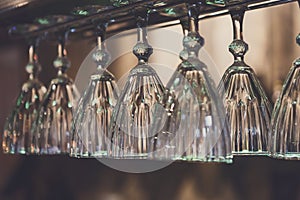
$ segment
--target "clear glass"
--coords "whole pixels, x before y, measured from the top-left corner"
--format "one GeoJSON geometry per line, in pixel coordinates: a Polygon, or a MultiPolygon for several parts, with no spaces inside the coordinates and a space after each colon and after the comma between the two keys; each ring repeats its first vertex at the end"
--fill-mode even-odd
{"type": "Polygon", "coordinates": [[[234,29],[234,40],[229,46],[229,50],[234,56],[234,62],[225,72],[219,85],[219,91],[222,96],[223,94],[223,101],[226,111],[226,115],[231,126],[230,129],[232,141],[232,150],[234,155],[268,155],[268,136],[270,129],[271,105],[259,81],[254,72],[244,61],[244,56],[248,49],[248,45],[243,40],[242,29],[242,25],[244,13],[243,9],[235,11],[231,11],[231,15],[234,29]]]}
{"type": "MultiPolygon", "coordinates": [[[[33,154],[37,153],[36,144],[36,135],[31,131],[32,125],[37,116],[39,106],[40,107],[42,99],[46,91],[46,89],[42,83],[38,79],[38,75],[41,69],[35,50],[37,44],[31,44],[29,48],[29,61],[26,67],[26,71],[29,75],[29,79],[22,85],[21,91],[17,99],[16,104],[11,113],[7,119],[4,126],[4,131],[2,144],[3,152],[13,154],[33,154]]],[[[19,29],[22,27],[13,27],[13,29],[19,29]]],[[[26,25],[30,30],[30,25],[26,25]]],[[[25,30],[25,27],[21,28],[25,30]]],[[[35,43],[38,39],[34,41],[35,43]]]]}
{"type": "Polygon", "coordinates": [[[153,109],[156,103],[158,103],[162,96],[163,95],[164,87],[161,81],[153,68],[148,63],[148,59],[154,49],[148,44],[146,30],[145,26],[147,21],[147,17],[137,16],[138,34],[138,41],[133,49],[133,53],[138,57],[138,64],[131,70],[127,81],[118,101],[113,113],[111,128],[112,151],[111,156],[115,158],[134,158],[139,159],[147,158],[149,150],[151,138],[150,125],[155,119],[152,116],[153,109]]]}
{"type": "MultiPolygon", "coordinates": [[[[272,131],[270,139],[270,152],[272,157],[284,159],[296,160],[300,160],[300,116],[299,118],[300,108],[299,104],[300,96],[299,90],[300,82],[300,59],[295,60],[291,69],[284,84],[280,95],[276,103],[272,116],[272,131]]],[[[297,37],[297,43],[300,44],[300,33],[297,37]]]]}
{"type": "Polygon", "coordinates": [[[59,38],[58,53],[58,57],[54,60],[53,65],[58,71],[57,75],[51,82],[49,86],[46,94],[40,108],[39,115],[35,123],[34,131],[35,131],[38,137],[38,148],[40,154],[66,154],[70,152],[71,140],[71,134],[70,134],[73,115],[73,110],[76,106],[78,98],[78,92],[73,82],[66,73],[66,70],[70,67],[70,63],[66,56],[66,51],[64,47],[65,35],[59,38]]]}
{"type": "Polygon", "coordinates": [[[110,140],[108,135],[111,118],[112,113],[117,101],[118,97],[118,91],[114,76],[109,72],[105,69],[102,70],[91,76],[90,81],[88,87],[85,91],[83,97],[80,99],[77,111],[75,113],[72,130],[71,132],[73,136],[72,143],[71,153],[70,155],[74,157],[105,157],[108,155],[110,144],[109,146],[110,140]]]}
{"type": "Polygon", "coordinates": [[[97,67],[96,73],[91,76],[89,84],[79,102],[77,110],[76,110],[72,126],[72,144],[70,156],[77,157],[82,157],[86,158],[91,157],[107,157],[110,146],[109,130],[112,113],[117,101],[119,93],[118,88],[115,81],[115,77],[106,69],[110,60],[110,56],[105,47],[104,35],[107,23],[95,24],[97,28],[96,30],[98,34],[97,45],[93,54],[93,58],[97,67]]]}
{"type": "MultiPolygon", "coordinates": [[[[224,109],[221,99],[218,94],[215,84],[207,70],[207,66],[199,60],[198,55],[199,50],[204,44],[204,39],[199,35],[198,28],[198,8],[196,4],[187,5],[189,12],[188,31],[183,40],[184,50],[179,54],[182,61],[171,78],[167,85],[167,90],[160,105],[157,105],[154,114],[157,119],[152,126],[152,131],[156,134],[152,141],[152,159],[179,160],[213,162],[223,162],[232,163],[232,158],[228,125],[225,119],[224,109]]],[[[182,22],[184,33],[186,23],[182,22]]]]}

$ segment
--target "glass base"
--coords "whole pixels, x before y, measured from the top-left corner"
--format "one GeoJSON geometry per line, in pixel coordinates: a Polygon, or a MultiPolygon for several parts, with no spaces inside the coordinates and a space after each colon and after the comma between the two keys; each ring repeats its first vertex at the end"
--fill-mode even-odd
{"type": "Polygon", "coordinates": [[[38,154],[38,151],[34,149],[30,148],[26,149],[27,148],[20,148],[17,150],[14,149],[16,148],[12,148],[8,150],[3,150],[4,155],[5,154],[9,154],[24,155],[34,155],[38,154]]]}
{"type": "Polygon", "coordinates": [[[300,152],[293,152],[291,153],[287,153],[283,154],[281,153],[277,153],[270,155],[270,157],[278,159],[291,160],[300,160],[300,152]]]}
{"type": "Polygon", "coordinates": [[[251,151],[246,150],[242,151],[232,151],[232,154],[235,156],[269,156],[270,153],[266,151],[251,151]]]}
{"type": "Polygon", "coordinates": [[[149,157],[148,153],[143,153],[139,154],[131,154],[116,156],[110,156],[110,158],[115,159],[124,159],[128,160],[135,159],[149,159],[149,157]]]}
{"type": "Polygon", "coordinates": [[[93,153],[93,154],[88,152],[86,153],[72,153],[68,156],[75,158],[107,158],[108,156],[108,155],[107,151],[101,151],[97,152],[93,153]]]}
{"type": "Polygon", "coordinates": [[[151,160],[164,161],[170,161],[187,162],[209,162],[222,163],[226,163],[230,164],[233,163],[233,156],[229,156],[211,157],[204,157],[206,156],[200,157],[188,157],[183,156],[179,157],[170,158],[162,157],[155,157],[147,158],[151,160]]]}
{"type": "Polygon", "coordinates": [[[99,158],[108,157],[108,152],[106,151],[98,151],[100,152],[95,152],[95,153],[90,156],[92,157],[99,158]]]}
{"type": "Polygon", "coordinates": [[[42,148],[39,153],[39,154],[44,155],[69,155],[69,152],[62,151],[57,147],[56,146],[54,147],[46,148],[42,148]]]}
{"type": "Polygon", "coordinates": [[[222,156],[218,157],[200,157],[194,158],[196,157],[189,157],[191,158],[184,157],[180,160],[177,161],[192,162],[205,162],[210,163],[208,162],[215,163],[223,163],[232,164],[233,162],[233,156],[229,156],[223,157],[225,156],[222,156]]]}
{"type": "Polygon", "coordinates": [[[180,157],[175,157],[177,156],[172,157],[160,156],[152,156],[152,155],[146,159],[149,159],[147,160],[162,161],[170,162],[173,161],[179,161],[183,159],[180,157]]]}

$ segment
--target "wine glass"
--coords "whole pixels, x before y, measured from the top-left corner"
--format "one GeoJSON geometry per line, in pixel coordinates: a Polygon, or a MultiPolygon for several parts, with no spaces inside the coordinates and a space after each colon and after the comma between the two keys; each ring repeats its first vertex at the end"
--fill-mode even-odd
{"type": "MultiPolygon", "coordinates": [[[[73,82],[66,73],[67,70],[70,66],[70,62],[67,57],[67,52],[65,48],[65,42],[70,29],[55,32],[58,39],[58,55],[53,64],[58,71],[57,76],[53,79],[52,79],[47,92],[42,103],[36,123],[34,128],[38,138],[38,146],[40,154],[66,154],[70,152],[71,140],[71,124],[73,116],[73,111],[76,106],[79,94],[73,82]]],[[[61,23],[69,18],[64,16],[50,16],[45,18],[48,22],[61,23]]]]}
{"type": "Polygon", "coordinates": [[[230,143],[230,137],[227,124],[225,119],[224,108],[214,83],[207,70],[207,66],[199,60],[198,55],[200,49],[204,44],[204,40],[199,34],[198,27],[199,3],[187,3],[188,17],[188,33],[184,36],[183,43],[185,53],[187,57],[180,55],[182,61],[177,68],[176,71],[168,82],[166,91],[162,100],[161,105],[156,107],[155,114],[157,118],[152,126],[153,130],[156,134],[152,141],[152,159],[178,160],[212,162],[223,162],[232,163],[232,157],[230,143]],[[162,111],[161,107],[165,108],[162,111]]]}
{"type": "MultiPolygon", "coordinates": [[[[32,124],[36,118],[40,104],[45,93],[46,89],[43,84],[39,81],[38,76],[39,72],[41,71],[41,67],[38,61],[38,57],[36,51],[40,38],[41,37],[28,37],[27,40],[29,44],[29,60],[26,66],[26,71],[29,75],[29,79],[22,85],[21,91],[17,99],[16,104],[14,108],[5,123],[4,130],[2,146],[4,153],[17,154],[33,154],[37,153],[36,146],[36,139],[35,135],[31,131],[32,124]]],[[[10,34],[24,35],[28,34],[32,31],[38,30],[39,26],[32,24],[23,24],[14,26],[9,30],[10,34]]]]}
{"type": "MultiPolygon", "coordinates": [[[[299,111],[300,113],[299,106],[299,83],[300,79],[299,72],[300,60],[299,58],[294,61],[292,68],[291,68],[285,81],[280,95],[276,102],[274,110],[272,114],[272,132],[270,138],[270,153],[272,157],[276,158],[294,160],[300,160],[300,131],[299,126],[300,122],[299,111]]],[[[299,46],[300,44],[300,34],[297,35],[296,41],[299,46]]]]}
{"type": "Polygon", "coordinates": [[[114,158],[129,158],[142,159],[147,158],[151,139],[150,124],[155,120],[152,115],[154,105],[160,100],[163,94],[164,87],[160,79],[153,68],[148,64],[148,60],[153,51],[152,47],[148,44],[146,27],[148,19],[148,11],[143,12],[137,11],[137,32],[138,38],[137,43],[133,48],[133,53],[138,59],[138,63],[130,72],[126,83],[121,93],[113,112],[111,124],[111,142],[112,140],[111,155],[114,158]]]}
{"type": "MultiPolygon", "coordinates": [[[[106,22],[95,20],[93,22],[95,26],[97,35],[97,45],[92,55],[97,69],[95,73],[91,75],[89,84],[85,90],[83,95],[79,101],[77,109],[75,113],[71,131],[72,137],[72,143],[70,156],[77,157],[106,157],[109,151],[108,146],[110,148],[108,134],[112,112],[117,101],[119,92],[115,81],[115,77],[106,69],[110,60],[110,56],[105,47],[105,32],[108,22],[106,22]]],[[[91,6],[87,7],[77,8],[76,14],[84,10],[85,15],[96,14],[101,8],[97,6],[91,6]]]]}
{"type": "Polygon", "coordinates": [[[223,97],[223,101],[226,111],[226,115],[230,123],[231,127],[230,131],[232,140],[232,150],[234,155],[268,155],[268,136],[270,129],[271,105],[261,85],[252,68],[244,62],[244,56],[248,49],[248,45],[243,41],[243,31],[242,26],[245,8],[241,7],[241,8],[230,10],[233,26],[234,39],[229,46],[229,51],[234,55],[234,62],[225,72],[219,85],[219,92],[223,97]]]}

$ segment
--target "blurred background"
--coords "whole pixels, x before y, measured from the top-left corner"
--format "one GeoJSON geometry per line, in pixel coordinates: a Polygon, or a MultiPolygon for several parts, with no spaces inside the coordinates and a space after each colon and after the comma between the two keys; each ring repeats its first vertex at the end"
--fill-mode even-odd
{"type": "MultiPolygon", "coordinates": [[[[300,199],[300,162],[275,160],[270,158],[252,157],[235,158],[233,165],[219,164],[181,163],[174,163],[167,167],[158,171],[142,174],[129,174],[111,169],[96,160],[91,159],[83,160],[57,156],[44,157],[3,155],[1,150],[0,157],[0,200],[58,200],[62,199],[87,200],[152,200],[156,199],[193,200],[204,200],[208,199],[221,200],[260,199],[264,200],[283,199],[300,199]]],[[[249,50],[245,57],[247,63],[254,68],[270,98],[274,101],[291,66],[294,59],[300,56],[300,49],[294,41],[300,29],[300,11],[297,3],[290,3],[284,5],[247,12],[244,21],[244,39],[249,45],[249,50]]],[[[1,28],[0,33],[1,40],[0,49],[0,88],[1,93],[0,104],[0,129],[3,130],[4,120],[14,105],[22,84],[27,79],[27,75],[24,68],[27,62],[27,46],[25,42],[6,38],[5,30],[1,28]]],[[[200,31],[206,42],[204,49],[211,59],[219,78],[233,61],[232,56],[228,50],[228,46],[232,40],[232,27],[230,17],[226,16],[200,21],[200,31]]],[[[72,67],[68,72],[70,76],[78,81],[77,73],[83,61],[93,48],[95,44],[89,40],[70,41],[67,46],[68,56],[72,63],[72,67]]],[[[56,47],[54,43],[42,41],[39,50],[40,63],[44,67],[39,77],[47,86],[56,73],[52,63],[56,56],[56,47]]],[[[117,78],[121,78],[137,62],[132,54],[127,54],[113,62],[109,69],[115,74],[117,78]]],[[[153,62],[162,62],[170,65],[170,68],[175,69],[179,61],[153,54],[153,62]]],[[[129,39],[123,38],[118,45],[132,47],[129,39]]],[[[180,26],[167,28],[168,30],[181,33],[180,26]]],[[[153,38],[149,37],[151,43],[160,42],[153,38]]]]}

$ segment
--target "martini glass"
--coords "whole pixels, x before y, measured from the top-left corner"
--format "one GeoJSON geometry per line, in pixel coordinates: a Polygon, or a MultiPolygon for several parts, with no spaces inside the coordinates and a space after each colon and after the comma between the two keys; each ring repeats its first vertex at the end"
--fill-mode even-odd
{"type": "Polygon", "coordinates": [[[268,155],[268,136],[270,129],[271,105],[261,85],[252,68],[244,62],[244,56],[248,49],[248,45],[243,41],[243,31],[242,26],[245,8],[240,8],[235,10],[231,10],[230,12],[233,24],[234,39],[229,46],[229,51],[234,55],[234,62],[225,72],[219,85],[219,91],[222,96],[226,111],[226,115],[230,123],[231,127],[230,131],[232,140],[232,150],[234,155],[268,155]]]}
{"type": "MultiPolygon", "coordinates": [[[[2,146],[4,153],[17,154],[33,154],[37,153],[36,146],[36,139],[35,135],[31,131],[32,124],[37,117],[38,109],[41,103],[43,97],[46,91],[46,89],[43,84],[39,81],[38,76],[39,72],[41,71],[41,67],[38,61],[38,57],[36,51],[38,44],[40,38],[33,38],[27,38],[29,45],[29,59],[28,63],[25,68],[29,76],[29,78],[23,85],[20,93],[17,99],[16,104],[10,115],[5,123],[3,139],[2,146]]],[[[11,34],[28,34],[32,31],[38,30],[39,26],[31,24],[23,24],[14,26],[9,30],[11,34]]]]}
{"type": "Polygon", "coordinates": [[[150,142],[152,136],[150,130],[150,125],[155,119],[152,115],[154,105],[162,98],[164,87],[160,79],[153,68],[148,64],[148,60],[153,51],[152,47],[148,44],[146,27],[148,19],[148,11],[146,12],[137,12],[137,30],[138,40],[136,45],[134,46],[133,51],[134,55],[138,58],[138,63],[130,72],[126,83],[113,112],[111,126],[111,137],[112,145],[111,149],[112,151],[111,156],[115,158],[128,158],[143,159],[148,157],[150,142]]]}
{"type": "Polygon", "coordinates": [[[183,41],[184,50],[187,54],[187,57],[180,56],[182,61],[168,83],[166,91],[160,105],[156,107],[155,114],[157,117],[152,127],[152,131],[156,134],[152,141],[152,159],[175,160],[198,161],[207,162],[223,162],[232,163],[232,157],[230,143],[230,137],[227,124],[225,119],[224,108],[218,94],[214,83],[207,70],[207,66],[199,60],[198,55],[200,49],[204,44],[204,40],[199,34],[198,27],[199,3],[187,3],[188,13],[188,32],[183,41]]]}
{"type": "MultiPolygon", "coordinates": [[[[115,81],[115,77],[106,69],[110,60],[110,56],[105,47],[105,32],[108,22],[98,21],[93,21],[96,29],[97,39],[97,45],[92,55],[95,62],[96,72],[92,75],[91,75],[89,84],[79,102],[77,110],[76,110],[72,126],[72,146],[70,155],[74,157],[82,157],[86,158],[91,157],[105,157],[108,155],[110,144],[109,146],[110,141],[108,135],[112,112],[117,101],[119,92],[115,81]]],[[[101,7],[89,6],[90,7],[78,8],[77,13],[84,10],[85,15],[88,15],[96,13],[100,10],[102,10],[101,7]]]]}

